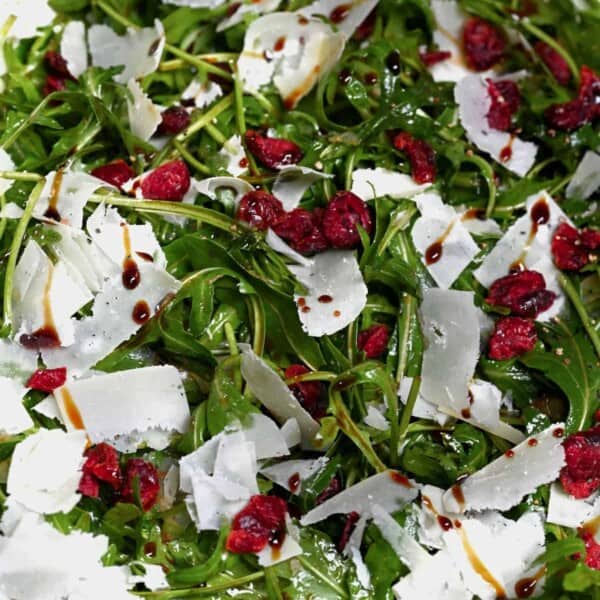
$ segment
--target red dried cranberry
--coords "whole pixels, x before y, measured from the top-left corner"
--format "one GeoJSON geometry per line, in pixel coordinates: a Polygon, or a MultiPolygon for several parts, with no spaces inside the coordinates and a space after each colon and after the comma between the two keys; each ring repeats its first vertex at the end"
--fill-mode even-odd
{"type": "Polygon", "coordinates": [[[99,492],[99,482],[104,482],[110,485],[114,489],[118,489],[122,484],[122,476],[119,461],[119,457],[115,448],[106,443],[101,443],[87,450],[85,454],[86,460],[82,468],[82,477],[79,486],[79,491],[86,496],[97,497],[99,492]]]}
{"type": "Polygon", "coordinates": [[[45,97],[55,92],[63,91],[66,87],[66,79],[61,76],[57,76],[49,74],[47,75],[45,84],[42,90],[42,95],[45,97]]]}
{"type": "Polygon", "coordinates": [[[303,153],[299,146],[289,140],[281,138],[273,138],[261,135],[257,132],[252,130],[248,130],[245,135],[245,141],[248,149],[263,166],[274,169],[286,165],[296,164],[302,159],[303,153]]]}
{"type": "Polygon", "coordinates": [[[334,476],[330,481],[328,485],[319,495],[314,503],[317,505],[321,504],[327,500],[334,496],[341,491],[341,484],[339,478],[334,476]]]}
{"type": "Polygon", "coordinates": [[[536,271],[524,270],[510,274],[495,281],[490,287],[486,301],[490,305],[509,308],[513,314],[522,317],[535,318],[540,313],[550,308],[556,297],[555,293],[546,289],[546,284],[543,275],[536,271]]]}
{"type": "Polygon", "coordinates": [[[142,459],[135,458],[128,461],[125,470],[124,481],[120,491],[121,497],[125,502],[134,502],[136,499],[136,487],[139,492],[139,498],[143,510],[148,511],[157,501],[160,490],[160,481],[158,471],[151,463],[147,462],[142,459]]]}
{"type": "Polygon", "coordinates": [[[559,84],[563,85],[567,85],[571,78],[571,73],[568,64],[559,52],[543,41],[537,41],[534,47],[536,53],[544,63],[559,84]]]}
{"type": "Polygon", "coordinates": [[[272,227],[276,234],[282,238],[295,250],[306,255],[312,254],[326,250],[330,246],[322,231],[322,223],[321,212],[316,209],[312,213],[302,208],[297,208],[283,215],[272,227]]]}
{"type": "Polygon", "coordinates": [[[91,171],[91,175],[100,179],[120,189],[121,189],[124,184],[135,176],[134,170],[122,159],[118,159],[107,164],[97,167],[91,171]]]}
{"type": "Polygon", "coordinates": [[[390,335],[388,326],[383,324],[375,324],[359,333],[357,343],[359,349],[365,353],[366,358],[371,359],[377,358],[382,355],[386,351],[390,335]]]}
{"type": "Polygon", "coordinates": [[[346,546],[358,521],[360,517],[359,512],[353,511],[346,515],[346,519],[343,530],[338,543],[338,549],[341,553],[346,546]]]}
{"type": "Polygon", "coordinates": [[[393,144],[395,148],[406,153],[410,161],[413,179],[419,184],[433,182],[436,176],[435,153],[429,144],[423,140],[417,139],[407,132],[401,132],[394,137],[393,144]]]}
{"type": "Polygon", "coordinates": [[[244,195],[240,202],[237,215],[238,219],[248,222],[254,228],[260,230],[265,230],[276,222],[285,212],[281,203],[276,197],[264,191],[258,190],[247,193],[244,195]]]}
{"type": "Polygon", "coordinates": [[[444,50],[435,50],[431,51],[424,51],[419,53],[420,60],[425,66],[430,67],[451,58],[452,54],[450,51],[444,50]]]}
{"type": "Polygon", "coordinates": [[[491,100],[491,105],[487,117],[488,123],[490,127],[498,130],[505,131],[509,130],[511,126],[513,114],[518,110],[521,99],[520,93],[517,85],[514,81],[504,80],[495,82],[489,79],[487,80],[488,90],[488,94],[491,100]]]}
{"type": "Polygon", "coordinates": [[[493,332],[489,340],[488,351],[489,357],[494,360],[507,360],[523,354],[530,351],[534,348],[537,341],[537,333],[533,321],[518,317],[503,317],[497,321],[493,332]]]}
{"type": "Polygon", "coordinates": [[[590,262],[590,253],[600,247],[600,231],[592,229],[586,229],[579,231],[567,223],[561,223],[557,228],[552,239],[551,250],[555,263],[559,269],[569,271],[578,271],[590,262]]]}
{"type": "Polygon", "coordinates": [[[585,564],[590,568],[597,570],[600,570],[600,544],[597,543],[593,532],[583,529],[580,534],[585,544],[586,550],[585,564]]]}
{"type": "Polygon", "coordinates": [[[65,384],[66,378],[67,370],[64,366],[59,368],[51,369],[39,369],[31,375],[26,385],[29,388],[46,392],[51,392],[65,384]]]}
{"type": "Polygon", "coordinates": [[[580,431],[571,435],[563,441],[566,464],[561,471],[560,480],[566,492],[577,498],[586,498],[600,487],[600,427],[596,426],[586,431],[580,431]]]}
{"type": "Polygon", "coordinates": [[[185,162],[178,159],[166,163],[154,170],[144,177],[141,184],[141,188],[144,198],[150,199],[172,201],[181,201],[189,189],[191,181],[189,171],[185,162]]]}
{"type": "Polygon", "coordinates": [[[162,135],[175,135],[187,128],[190,122],[190,116],[188,112],[184,107],[175,105],[162,112],[161,117],[161,122],[158,127],[157,132],[162,135]]]}
{"type": "Polygon", "coordinates": [[[470,17],[465,23],[463,31],[463,44],[467,65],[472,69],[478,71],[483,71],[489,69],[502,59],[505,49],[505,40],[500,30],[489,22],[478,17],[470,17]]]}
{"type": "Polygon", "coordinates": [[[353,35],[353,38],[358,41],[363,41],[369,38],[374,33],[377,12],[374,8],[360,24],[353,35]]]}
{"type": "Polygon", "coordinates": [[[357,196],[349,191],[341,191],[336,193],[329,203],[323,215],[323,233],[333,248],[346,249],[352,249],[360,243],[360,236],[357,228],[359,224],[369,235],[373,228],[371,215],[368,206],[357,196]]]}
{"type": "Polygon", "coordinates": [[[233,519],[231,530],[226,541],[226,549],[231,552],[238,553],[259,552],[265,548],[270,541],[276,540],[280,542],[285,535],[285,519],[287,511],[287,503],[281,498],[274,496],[256,495],[251,497],[248,503],[233,519]]]}
{"type": "MultiPolygon", "coordinates": [[[[289,386],[294,395],[302,405],[315,419],[319,419],[325,416],[325,409],[320,402],[323,390],[323,384],[318,381],[307,381],[294,384],[289,386]]],[[[296,364],[291,364],[285,371],[285,378],[289,379],[311,372],[304,365],[296,364]]]]}
{"type": "Polygon", "coordinates": [[[585,124],[594,120],[600,113],[600,78],[593,70],[586,66],[582,66],[580,72],[580,86],[577,98],[568,102],[554,105],[548,108],[545,113],[546,118],[549,124],[556,129],[570,131],[580,127],[585,124]]]}
{"type": "Polygon", "coordinates": [[[49,70],[53,71],[55,75],[59,75],[64,78],[68,78],[73,79],[73,78],[68,68],[67,62],[64,58],[59,52],[55,51],[47,51],[44,57],[44,60],[49,70]]]}

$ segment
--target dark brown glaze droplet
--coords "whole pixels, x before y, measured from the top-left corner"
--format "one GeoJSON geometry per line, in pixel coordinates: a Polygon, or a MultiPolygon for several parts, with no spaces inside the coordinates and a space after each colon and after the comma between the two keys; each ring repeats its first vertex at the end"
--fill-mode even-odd
{"type": "Polygon", "coordinates": [[[300,486],[301,481],[300,474],[296,472],[290,476],[288,482],[288,486],[290,490],[292,493],[296,493],[298,490],[300,486]]]}
{"type": "Polygon", "coordinates": [[[485,210],[480,208],[470,208],[462,215],[461,220],[465,221],[466,220],[478,219],[479,220],[485,220],[485,210]]]}
{"type": "Polygon", "coordinates": [[[151,308],[145,300],[139,300],[135,305],[132,312],[132,318],[134,322],[141,325],[148,321],[151,315],[151,308]]]}
{"type": "Polygon", "coordinates": [[[460,508],[464,507],[465,503],[465,500],[461,485],[456,484],[451,487],[451,491],[453,496],[457,502],[460,508]]]}
{"type": "Polygon", "coordinates": [[[504,456],[507,458],[513,458],[515,454],[513,450],[511,449],[509,449],[504,452],[504,456]]]}
{"type": "Polygon", "coordinates": [[[469,408],[465,408],[461,410],[461,414],[462,418],[466,419],[470,419],[471,417],[471,412],[469,408]]]}
{"type": "Polygon", "coordinates": [[[310,312],[311,308],[308,306],[304,306],[301,308],[301,312],[303,313],[307,313],[310,312]]]}
{"type": "Polygon", "coordinates": [[[340,4],[332,10],[329,16],[330,20],[334,23],[337,24],[343,21],[347,16],[352,6],[351,4],[340,4]]]}
{"type": "Polygon", "coordinates": [[[368,85],[374,85],[378,82],[378,78],[377,73],[373,72],[370,72],[365,75],[365,83],[368,85]]]}
{"type": "Polygon", "coordinates": [[[286,40],[285,36],[280,36],[276,41],[273,47],[273,51],[278,52],[282,51],[285,46],[286,40]]]}
{"type": "Polygon", "coordinates": [[[564,429],[559,427],[553,431],[553,436],[557,438],[560,438],[564,436],[564,429]]]}
{"type": "Polygon", "coordinates": [[[297,300],[297,305],[300,307],[304,307],[306,304],[306,299],[302,297],[297,300]]]}
{"type": "Polygon", "coordinates": [[[546,571],[546,567],[544,566],[533,575],[534,576],[523,578],[517,581],[515,585],[515,593],[518,598],[527,598],[531,597],[534,593],[538,582],[544,575],[546,571]]]}
{"type": "Polygon", "coordinates": [[[338,80],[344,85],[347,85],[351,80],[352,79],[350,70],[345,68],[340,71],[340,72],[338,76],[338,80]]]}
{"type": "Polygon", "coordinates": [[[58,333],[53,325],[46,325],[31,334],[22,334],[19,339],[20,344],[29,349],[36,350],[56,347],[60,346],[60,339],[58,333]]]}
{"type": "Polygon", "coordinates": [[[152,255],[148,253],[144,252],[136,251],[136,255],[143,260],[147,262],[154,262],[154,259],[152,255]]]}
{"type": "Polygon", "coordinates": [[[335,317],[339,317],[341,316],[341,312],[338,310],[334,310],[333,315],[335,317]]]}
{"type": "Polygon", "coordinates": [[[396,483],[405,487],[411,488],[413,487],[409,480],[406,476],[402,474],[397,471],[390,471],[390,476],[392,480],[396,483]]]}
{"type": "MultiPolygon", "coordinates": [[[[512,157],[513,152],[512,151],[512,143],[510,142],[506,146],[502,148],[499,155],[500,161],[505,163],[509,161],[512,157]]],[[[512,137],[511,140],[512,142],[512,137]]]]}
{"type": "Polygon", "coordinates": [[[357,380],[357,376],[353,375],[348,375],[339,379],[333,383],[332,388],[335,391],[341,391],[346,389],[353,385],[357,380]]]}
{"type": "Polygon", "coordinates": [[[122,278],[123,286],[127,289],[131,290],[136,288],[139,284],[141,279],[141,275],[138,267],[135,261],[129,257],[124,261],[123,267],[122,278]]]}
{"type": "Polygon", "coordinates": [[[441,258],[443,253],[443,249],[442,242],[436,241],[427,248],[425,254],[425,259],[427,266],[438,262],[441,258]]]}
{"type": "Polygon", "coordinates": [[[63,178],[64,171],[61,167],[56,173],[54,177],[48,201],[48,206],[44,214],[44,216],[55,221],[60,222],[61,220],[61,216],[57,208],[59,196],[63,178]]]}
{"type": "Polygon", "coordinates": [[[400,58],[400,54],[398,50],[394,50],[390,52],[386,58],[386,66],[389,71],[394,75],[398,75],[400,73],[401,63],[400,58]]]}
{"type": "Polygon", "coordinates": [[[548,222],[550,218],[550,212],[549,207],[546,201],[542,198],[537,201],[533,206],[530,213],[531,219],[534,224],[538,226],[544,224],[548,222]]]}
{"type": "Polygon", "coordinates": [[[453,528],[453,526],[451,520],[447,517],[442,515],[438,515],[437,519],[440,526],[444,531],[448,531],[453,528]]]}
{"type": "Polygon", "coordinates": [[[333,298],[329,295],[325,294],[318,297],[318,302],[323,303],[329,303],[333,301],[333,298]]]}
{"type": "Polygon", "coordinates": [[[536,438],[532,438],[528,440],[528,446],[533,447],[537,446],[538,445],[538,441],[536,438]]]}

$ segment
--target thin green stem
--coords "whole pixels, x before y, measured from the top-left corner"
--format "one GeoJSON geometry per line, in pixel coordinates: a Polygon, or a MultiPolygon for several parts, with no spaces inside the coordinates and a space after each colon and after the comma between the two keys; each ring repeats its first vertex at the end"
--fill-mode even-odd
{"type": "Polygon", "coordinates": [[[3,308],[3,332],[9,334],[12,329],[12,297],[14,273],[21,246],[24,238],[27,226],[32,216],[34,208],[40,196],[44,186],[44,181],[39,181],[32,191],[25,207],[24,212],[16,228],[9,252],[9,256],[6,268],[4,283],[3,308]]]}
{"type": "Polygon", "coordinates": [[[250,301],[252,319],[253,333],[253,351],[259,356],[263,355],[266,336],[265,323],[265,317],[264,306],[261,299],[257,296],[253,294],[247,296],[249,303],[250,301]]]}
{"type": "Polygon", "coordinates": [[[318,568],[306,559],[303,555],[299,555],[297,558],[303,567],[330,588],[344,600],[350,600],[348,593],[333,580],[326,576],[323,570],[318,568]]]}
{"type": "Polygon", "coordinates": [[[274,567],[264,567],[265,577],[265,581],[267,589],[269,600],[283,600],[278,578],[274,567]]]}
{"type": "Polygon", "coordinates": [[[50,94],[39,103],[38,105],[22,122],[0,145],[0,149],[7,149],[15,142],[25,129],[27,129],[35,120],[40,113],[44,110],[48,103],[54,100],[54,94],[50,94]]]}
{"type": "Polygon", "coordinates": [[[28,172],[4,171],[0,171],[0,179],[6,179],[16,181],[21,181],[38,182],[45,178],[39,174],[28,172]]]}
{"type": "Polygon", "coordinates": [[[418,398],[421,382],[421,377],[416,375],[413,379],[408,397],[401,416],[399,427],[399,440],[402,441],[407,434],[411,418],[417,398],[418,398]]]}
{"type": "Polygon", "coordinates": [[[228,108],[233,104],[234,100],[233,94],[230,94],[219,101],[200,117],[190,124],[190,126],[183,132],[178,135],[175,139],[177,142],[184,143],[194,134],[201,130],[208,124],[212,123],[213,120],[217,118],[219,114],[228,108]]]}
{"type": "Polygon", "coordinates": [[[486,217],[490,219],[494,211],[496,199],[496,185],[494,179],[494,171],[491,165],[487,161],[480,157],[473,154],[465,157],[465,160],[472,163],[478,167],[487,184],[488,190],[488,200],[486,208],[486,217]]]}
{"type": "Polygon", "coordinates": [[[410,222],[417,210],[416,206],[412,206],[395,215],[393,222],[391,222],[379,244],[376,255],[381,256],[391,241],[398,232],[404,230],[410,222]]]}
{"type": "Polygon", "coordinates": [[[188,163],[195,169],[200,172],[204,174],[209,175],[211,172],[210,168],[199,161],[187,150],[184,145],[175,139],[172,144],[179,153],[185,160],[188,163]]]}
{"type": "Polygon", "coordinates": [[[204,129],[218,144],[225,145],[228,139],[222,134],[220,130],[211,123],[207,123],[204,128],[204,129]]]}
{"type": "Polygon", "coordinates": [[[234,84],[235,110],[236,120],[239,134],[243,137],[246,132],[245,111],[243,100],[243,85],[240,79],[239,74],[236,67],[235,71],[234,84]]]}
{"type": "Polygon", "coordinates": [[[398,363],[396,373],[396,382],[399,385],[406,371],[408,360],[408,343],[410,335],[410,322],[415,311],[416,299],[409,294],[405,293],[402,300],[402,313],[399,320],[398,329],[400,336],[398,342],[398,363]]]}
{"type": "Polygon", "coordinates": [[[303,382],[310,381],[318,381],[333,382],[338,376],[336,373],[324,371],[314,371],[307,373],[290,378],[285,380],[286,385],[292,385],[303,382]]]}

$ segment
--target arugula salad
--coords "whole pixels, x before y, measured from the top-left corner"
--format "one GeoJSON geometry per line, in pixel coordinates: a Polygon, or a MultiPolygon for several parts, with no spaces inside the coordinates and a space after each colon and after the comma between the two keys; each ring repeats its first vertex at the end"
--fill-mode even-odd
{"type": "Polygon", "coordinates": [[[387,600],[600,599],[600,4],[590,0],[0,0],[0,600],[255,599],[280,600],[387,600]]]}

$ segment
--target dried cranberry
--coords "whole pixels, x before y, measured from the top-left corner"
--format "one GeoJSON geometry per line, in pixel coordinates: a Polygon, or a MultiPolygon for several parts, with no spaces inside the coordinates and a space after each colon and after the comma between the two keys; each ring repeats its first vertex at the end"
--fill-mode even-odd
{"type": "Polygon", "coordinates": [[[529,270],[524,270],[510,274],[495,281],[490,287],[486,301],[490,305],[509,308],[513,314],[522,317],[535,318],[540,313],[550,308],[556,297],[555,293],[546,289],[545,279],[540,272],[529,270]]]}
{"type": "Polygon", "coordinates": [[[49,70],[51,70],[55,75],[59,75],[64,78],[68,78],[73,79],[73,78],[68,68],[67,62],[64,58],[59,52],[55,51],[47,51],[44,57],[44,61],[49,70]]]}
{"type": "Polygon", "coordinates": [[[181,201],[189,189],[191,181],[189,171],[185,162],[179,159],[165,163],[145,176],[142,181],[141,188],[144,198],[150,199],[172,201],[181,201]]]}
{"type": "Polygon", "coordinates": [[[597,543],[593,532],[583,529],[580,534],[585,544],[586,550],[585,564],[590,568],[597,570],[600,570],[600,544],[597,543]]]}
{"type": "Polygon", "coordinates": [[[586,498],[600,487],[600,427],[596,426],[588,430],[575,433],[566,438],[563,443],[566,464],[561,471],[560,480],[566,492],[577,498],[586,498]]]}
{"type": "Polygon", "coordinates": [[[430,67],[451,58],[452,54],[450,51],[440,50],[435,50],[431,51],[424,51],[419,53],[420,60],[425,66],[430,67]]]}
{"type": "Polygon", "coordinates": [[[390,336],[389,327],[383,324],[375,324],[359,333],[357,343],[359,349],[365,353],[366,358],[371,359],[377,358],[382,355],[386,351],[390,336]]]}
{"type": "Polygon", "coordinates": [[[377,12],[374,8],[367,16],[359,25],[353,35],[353,38],[358,41],[363,41],[369,38],[373,34],[375,27],[377,12]]]}
{"type": "Polygon", "coordinates": [[[327,500],[334,496],[341,491],[341,484],[339,478],[334,476],[330,481],[328,485],[319,495],[316,499],[315,504],[317,505],[321,504],[327,500]]]}
{"type": "Polygon", "coordinates": [[[134,170],[122,159],[118,159],[107,164],[97,167],[91,171],[91,175],[100,179],[120,189],[121,189],[124,184],[135,176],[134,170]]]}
{"type": "Polygon", "coordinates": [[[586,229],[579,231],[567,223],[561,223],[557,228],[552,239],[551,250],[555,263],[559,269],[569,271],[578,271],[590,262],[590,253],[600,247],[600,231],[592,229],[586,229]]]}
{"type": "Polygon", "coordinates": [[[264,191],[258,190],[247,193],[243,196],[240,202],[237,215],[238,219],[248,222],[254,228],[260,230],[265,230],[276,222],[285,212],[281,203],[276,197],[264,191]]]}
{"type": "Polygon", "coordinates": [[[161,117],[161,122],[158,127],[157,132],[162,135],[175,135],[187,128],[190,122],[190,116],[188,112],[184,107],[175,105],[162,112],[161,117]]]}
{"type": "Polygon", "coordinates": [[[488,94],[491,101],[491,105],[487,117],[488,123],[491,128],[503,131],[509,130],[512,123],[512,116],[519,109],[521,98],[518,87],[515,82],[507,80],[497,81],[495,82],[489,79],[487,80],[488,90],[488,94]]]}
{"type": "Polygon", "coordinates": [[[280,540],[285,534],[285,519],[287,511],[287,503],[281,498],[274,496],[256,495],[251,497],[248,503],[233,519],[231,530],[226,541],[226,549],[231,552],[238,553],[259,552],[264,549],[271,540],[275,539],[280,540]]]}
{"type": "Polygon", "coordinates": [[[343,530],[338,543],[338,549],[341,553],[346,546],[358,521],[360,517],[359,512],[353,511],[346,515],[346,519],[343,530]]]}
{"type": "Polygon", "coordinates": [[[45,84],[42,90],[42,95],[45,97],[55,92],[63,91],[66,87],[66,79],[61,76],[57,76],[49,74],[47,75],[45,84]]]}
{"type": "Polygon", "coordinates": [[[311,212],[301,208],[297,208],[283,215],[272,227],[276,234],[282,238],[295,250],[306,255],[312,254],[326,250],[330,246],[322,231],[322,223],[321,212],[316,210],[311,212]]]}
{"type": "Polygon", "coordinates": [[[489,69],[502,59],[505,51],[505,40],[500,30],[489,22],[478,17],[470,17],[465,23],[463,31],[463,45],[467,64],[469,68],[478,71],[483,71],[489,69]]]}
{"type": "Polygon", "coordinates": [[[400,132],[394,138],[393,143],[395,148],[406,153],[410,161],[413,179],[419,184],[429,183],[434,181],[436,176],[435,153],[429,144],[423,140],[417,139],[407,132],[400,132]]]}
{"type": "Polygon", "coordinates": [[[160,490],[160,481],[157,469],[150,463],[138,458],[128,460],[125,470],[124,481],[120,491],[121,498],[126,502],[134,502],[139,491],[139,498],[143,510],[148,511],[157,501],[160,490]]]}
{"type": "Polygon", "coordinates": [[[51,369],[39,369],[32,374],[26,385],[29,388],[46,392],[51,392],[65,384],[66,378],[67,370],[64,366],[59,368],[51,369]]]}
{"type": "Polygon", "coordinates": [[[106,443],[101,443],[85,451],[86,460],[82,468],[82,477],[79,486],[79,491],[84,495],[93,497],[97,497],[99,493],[99,482],[104,482],[110,485],[114,489],[118,489],[122,484],[122,476],[119,461],[119,457],[115,448],[106,443]]]}
{"type": "Polygon", "coordinates": [[[368,206],[357,196],[349,191],[340,191],[334,195],[324,212],[322,225],[325,237],[334,248],[345,249],[352,249],[360,243],[360,236],[357,228],[359,224],[369,235],[373,227],[371,215],[368,206]]]}
{"type": "Polygon", "coordinates": [[[537,41],[534,47],[536,53],[544,63],[559,84],[563,85],[567,85],[571,78],[571,73],[568,64],[559,52],[543,41],[537,41]]]}
{"type": "Polygon", "coordinates": [[[489,357],[494,360],[507,360],[523,354],[530,351],[534,348],[537,341],[537,333],[533,321],[518,317],[514,317],[510,316],[499,319],[496,323],[492,334],[489,340],[488,351],[489,357]]]}
{"type": "Polygon", "coordinates": [[[546,119],[550,125],[556,129],[567,131],[573,130],[593,120],[600,115],[600,78],[593,70],[586,66],[582,66],[580,72],[580,86],[577,98],[568,102],[554,105],[548,108],[545,113],[546,119]]]}
{"type": "MultiPolygon", "coordinates": [[[[306,411],[310,413],[313,418],[318,419],[322,418],[326,412],[321,403],[321,399],[323,394],[323,384],[318,381],[307,381],[290,385],[290,388],[294,395],[302,405],[306,411]]],[[[310,372],[304,365],[296,364],[291,364],[285,371],[285,376],[287,380],[310,372]]]]}
{"type": "Polygon", "coordinates": [[[282,166],[296,164],[302,159],[303,153],[299,146],[289,140],[281,138],[273,138],[261,135],[257,132],[252,130],[248,130],[245,135],[245,141],[248,149],[261,164],[269,168],[275,169],[282,166]]]}

